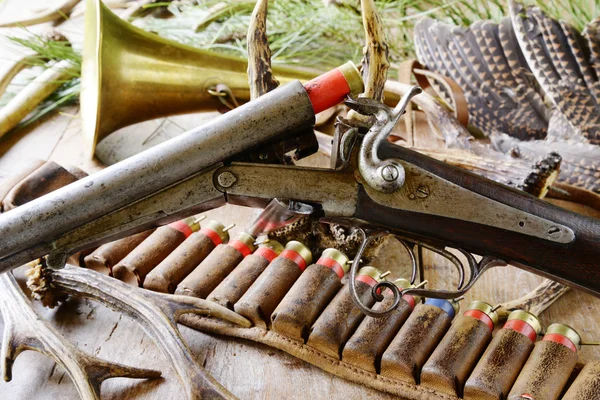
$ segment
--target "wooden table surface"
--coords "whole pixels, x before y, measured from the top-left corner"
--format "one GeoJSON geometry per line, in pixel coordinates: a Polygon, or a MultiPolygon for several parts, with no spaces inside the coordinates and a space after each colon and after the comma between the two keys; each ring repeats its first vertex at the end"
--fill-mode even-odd
{"type": "MultiPolygon", "coordinates": [[[[233,393],[243,399],[281,398],[295,399],[392,398],[387,395],[340,379],[279,351],[252,342],[208,335],[180,326],[182,333],[196,357],[214,377],[233,393]]],[[[96,303],[82,299],[71,299],[52,311],[35,305],[50,322],[80,348],[99,357],[133,366],[159,368],[163,371],[163,378],[153,381],[138,381],[121,378],[109,380],[102,385],[102,397],[106,399],[180,399],[182,395],[177,377],[162,354],[136,323],[96,303]]],[[[36,158],[79,166],[90,173],[99,167],[83,155],[83,142],[80,132],[80,119],[77,107],[70,107],[45,119],[39,123],[12,134],[0,142],[0,180],[9,175],[27,158],[36,158]]],[[[14,366],[12,382],[0,382],[0,399],[64,399],[78,398],[75,388],[63,369],[43,355],[28,351],[19,356],[14,366]]],[[[540,317],[543,323],[561,322],[569,324],[579,331],[585,340],[600,340],[600,300],[573,289],[560,299],[540,317]]],[[[541,282],[542,278],[512,267],[504,267],[488,271],[467,295],[465,302],[475,299],[482,299],[494,304],[522,296],[541,282]]],[[[158,143],[171,133],[191,128],[207,116],[194,115],[147,122],[121,131],[112,140],[139,140],[140,134],[150,144],[158,143]]],[[[455,278],[453,269],[431,256],[425,273],[431,287],[450,288],[455,278]]],[[[232,206],[227,206],[207,213],[208,217],[243,227],[253,214],[253,210],[232,206]]],[[[76,43],[81,34],[81,19],[60,25],[62,30],[76,43]]],[[[580,361],[600,359],[600,348],[586,347],[580,351],[580,361]]],[[[327,159],[320,154],[303,162],[312,165],[327,165],[327,159]]],[[[13,55],[4,44],[0,49],[0,66],[13,55]]],[[[398,274],[403,265],[380,265],[398,274]]],[[[22,278],[22,269],[15,274],[22,278]]],[[[0,7],[0,15],[5,16],[4,11],[0,7]]],[[[34,29],[46,29],[42,25],[34,29]]],[[[1,35],[9,32],[0,30],[1,35]]]]}

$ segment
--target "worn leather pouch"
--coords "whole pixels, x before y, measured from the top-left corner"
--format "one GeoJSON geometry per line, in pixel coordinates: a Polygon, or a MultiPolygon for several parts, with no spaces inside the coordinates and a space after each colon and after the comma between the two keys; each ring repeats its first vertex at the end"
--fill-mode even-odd
{"type": "Polygon", "coordinates": [[[263,328],[270,326],[271,316],[273,312],[286,294],[303,272],[301,268],[292,260],[282,256],[279,256],[273,260],[247,291],[234,306],[235,311],[249,319],[256,325],[263,328]]]}
{"type": "Polygon", "coordinates": [[[144,282],[144,287],[148,289],[165,293],[174,293],[177,286],[181,282],[215,249],[214,242],[201,231],[193,233],[187,238],[156,267],[147,276],[144,282]]]}
{"type": "Polygon", "coordinates": [[[89,255],[85,257],[84,262],[85,267],[100,272],[100,273],[112,276],[112,268],[116,265],[150,235],[155,230],[148,230],[148,231],[130,236],[105,244],[99,247],[89,255]]]}
{"type": "Polygon", "coordinates": [[[451,327],[424,366],[421,372],[421,385],[452,395],[460,396],[465,383],[474,366],[490,341],[492,334],[490,327],[479,319],[464,315],[457,318],[451,327]]]}
{"type": "Polygon", "coordinates": [[[237,302],[269,264],[272,259],[267,258],[266,256],[261,254],[261,248],[254,253],[245,257],[242,261],[211,293],[206,299],[213,301],[223,306],[233,310],[233,306],[237,302]]]}
{"type": "MultiPolygon", "coordinates": [[[[358,326],[365,316],[354,304],[350,292],[348,284],[346,284],[337,294],[325,309],[313,326],[309,334],[308,345],[330,356],[340,358],[341,360],[341,351],[346,342],[358,326]]],[[[374,304],[374,299],[371,293],[372,287],[377,283],[374,279],[371,284],[361,281],[357,281],[356,286],[357,292],[363,304],[370,307],[374,304]]]]}
{"type": "Polygon", "coordinates": [[[382,357],[381,366],[381,374],[387,377],[405,380],[409,382],[418,383],[422,367],[450,326],[452,319],[445,311],[438,307],[425,304],[418,304],[398,333],[387,348],[382,357]]]}
{"type": "Polygon", "coordinates": [[[581,399],[596,400],[600,399],[600,361],[593,361],[586,364],[570,387],[563,398],[563,400],[579,400],[581,399]]]}
{"type": "Polygon", "coordinates": [[[158,228],[113,268],[113,274],[116,278],[141,287],[147,274],[169,255],[173,251],[186,239],[186,234],[168,225],[158,228]]]}
{"type": "Polygon", "coordinates": [[[306,269],[271,315],[272,330],[286,336],[303,342],[307,340],[310,328],[322,311],[341,287],[340,277],[329,267],[319,264],[313,264],[306,269]]]}
{"type": "Polygon", "coordinates": [[[505,399],[534,346],[530,338],[513,330],[501,329],[496,334],[469,378],[465,386],[464,396],[465,400],[498,400],[505,399]]]}
{"type": "MultiPolygon", "coordinates": [[[[351,363],[373,373],[379,370],[381,356],[410,314],[413,308],[411,304],[403,298],[400,301],[398,308],[392,312],[390,316],[382,318],[365,317],[355,332],[346,344],[342,352],[342,359],[347,362],[351,363]]],[[[378,311],[388,309],[393,303],[393,294],[388,290],[384,295],[384,300],[374,306],[373,309],[378,311]]]]}
{"type": "Polygon", "coordinates": [[[88,175],[77,167],[63,167],[52,161],[47,161],[28,175],[13,187],[10,190],[5,196],[2,202],[4,211],[8,211],[44,195],[67,185],[88,175]]]}
{"type": "Polygon", "coordinates": [[[534,399],[552,400],[558,399],[570,376],[578,360],[578,356],[576,352],[559,343],[543,340],[536,343],[534,348],[519,375],[509,394],[508,399],[513,400],[520,400],[522,394],[528,394],[534,399]]]}
{"type": "Polygon", "coordinates": [[[244,259],[244,255],[237,249],[229,244],[219,244],[177,287],[176,293],[188,295],[204,299],[208,296],[231,271],[244,259]]]}

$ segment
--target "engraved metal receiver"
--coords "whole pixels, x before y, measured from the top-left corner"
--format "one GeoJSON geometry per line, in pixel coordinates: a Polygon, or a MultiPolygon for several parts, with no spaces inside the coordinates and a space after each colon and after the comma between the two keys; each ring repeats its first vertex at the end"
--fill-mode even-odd
{"type": "MultiPolygon", "coordinates": [[[[360,98],[345,101],[349,107],[374,120],[366,133],[363,128],[339,124],[350,129],[337,131],[333,144],[332,168],[313,168],[267,163],[280,161],[250,156],[274,148],[287,149],[308,134],[314,125],[315,112],[321,109],[313,104],[316,93],[331,95],[322,79],[338,79],[344,89],[327,99],[328,106],[339,102],[347,95],[362,90],[356,82],[357,71],[347,65],[304,86],[298,81],[291,82],[200,127],[0,216],[0,271],[5,271],[46,255],[47,265],[60,269],[69,254],[193,215],[228,203],[263,208],[274,199],[286,199],[301,206],[300,212],[310,212],[326,220],[362,228],[369,233],[387,232],[398,236],[411,252],[415,246],[432,250],[446,257],[456,266],[459,276],[456,290],[448,291],[420,288],[405,289],[404,293],[430,297],[455,298],[468,290],[486,269],[509,263],[600,296],[600,275],[597,270],[600,253],[600,221],[564,210],[526,194],[386,141],[387,136],[411,99],[420,89],[415,88],[405,95],[394,110],[372,100],[360,98]],[[464,263],[449,248],[457,249],[467,259],[464,263]]],[[[351,268],[351,285],[358,266],[356,262],[351,268]]],[[[396,297],[403,294],[396,288],[396,297]]]]}

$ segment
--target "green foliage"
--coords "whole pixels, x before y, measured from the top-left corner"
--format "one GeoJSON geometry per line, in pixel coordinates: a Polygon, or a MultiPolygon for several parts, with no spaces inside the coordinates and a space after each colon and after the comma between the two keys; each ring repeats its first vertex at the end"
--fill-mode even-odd
{"type": "Polygon", "coordinates": [[[17,37],[9,37],[10,40],[34,51],[38,55],[32,60],[32,65],[44,66],[49,61],[54,61],[69,60],[75,65],[80,67],[82,59],[81,54],[74,50],[68,41],[64,39],[54,40],[51,38],[39,35],[31,34],[27,38],[17,37]]]}
{"type": "MultiPolygon", "coordinates": [[[[330,68],[348,60],[360,61],[364,38],[359,2],[355,0],[338,0],[325,5],[323,0],[277,0],[269,3],[268,32],[274,63],[295,64],[323,69],[330,68]]],[[[218,0],[197,0],[193,2],[180,2],[168,4],[167,10],[175,17],[168,19],[149,16],[136,21],[136,25],[158,34],[193,46],[222,52],[247,58],[245,39],[254,1],[240,0],[224,3],[218,0]],[[195,32],[194,28],[199,21],[211,21],[201,31],[195,32]]],[[[390,49],[390,61],[398,62],[414,55],[412,32],[415,23],[425,15],[457,25],[467,26],[480,19],[499,20],[508,13],[507,1],[500,0],[376,0],[376,5],[384,25],[390,49]]],[[[598,16],[600,0],[526,0],[527,4],[538,5],[551,17],[569,22],[581,31],[586,23],[598,16]]]]}
{"type": "MultiPolygon", "coordinates": [[[[334,67],[348,60],[360,63],[364,41],[360,4],[357,0],[332,0],[326,5],[327,0],[276,0],[269,3],[268,26],[268,35],[273,55],[273,63],[300,66],[324,70],[334,67]]],[[[150,4],[145,11],[146,15],[133,21],[135,25],[164,37],[193,46],[247,58],[246,43],[246,33],[255,2],[251,0],[197,0],[172,2],[166,1],[150,4]]],[[[376,5],[384,25],[389,47],[390,62],[397,63],[409,57],[414,57],[412,30],[418,20],[427,16],[458,25],[467,26],[479,19],[490,19],[498,21],[509,12],[506,0],[376,0],[376,5]]],[[[581,31],[589,21],[599,17],[600,0],[526,0],[527,4],[537,5],[551,17],[569,22],[581,31]]],[[[81,66],[81,55],[71,48],[67,41],[54,41],[33,35],[26,39],[11,38],[16,42],[35,51],[39,55],[32,64],[45,67],[49,60],[70,60],[76,65],[81,66]]],[[[61,106],[75,102],[79,93],[79,67],[71,80],[63,85],[30,116],[28,123],[61,106]]],[[[14,94],[14,90],[1,98],[5,102],[14,94]]]]}
{"type": "Polygon", "coordinates": [[[0,97],[0,106],[5,104],[20,91],[21,88],[35,78],[43,68],[46,68],[53,63],[63,60],[70,60],[75,66],[70,79],[66,79],[62,85],[50,96],[36,107],[27,119],[21,122],[17,128],[21,128],[30,124],[38,120],[47,114],[63,106],[70,105],[76,103],[79,97],[80,87],[81,54],[74,50],[66,40],[53,40],[49,38],[38,35],[31,34],[27,38],[19,37],[9,37],[10,40],[34,51],[36,55],[28,60],[32,68],[35,67],[30,71],[25,71],[19,75],[7,89],[5,93],[0,97]]]}

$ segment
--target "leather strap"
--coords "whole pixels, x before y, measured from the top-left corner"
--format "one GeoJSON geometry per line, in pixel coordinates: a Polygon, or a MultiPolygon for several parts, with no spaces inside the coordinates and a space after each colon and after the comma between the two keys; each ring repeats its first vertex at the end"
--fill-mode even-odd
{"type": "MultiPolygon", "coordinates": [[[[422,89],[434,97],[439,97],[435,90],[431,87],[430,82],[432,80],[443,86],[447,92],[451,94],[453,104],[449,105],[454,109],[454,115],[461,124],[466,127],[468,124],[468,108],[464,93],[460,87],[452,79],[432,71],[428,70],[415,59],[410,59],[401,63],[398,68],[399,82],[410,84],[412,75],[422,89]]],[[[412,127],[412,120],[409,125],[407,122],[407,129],[412,127]]]]}

